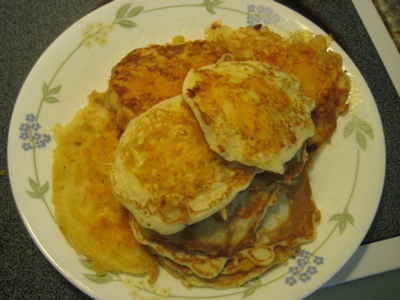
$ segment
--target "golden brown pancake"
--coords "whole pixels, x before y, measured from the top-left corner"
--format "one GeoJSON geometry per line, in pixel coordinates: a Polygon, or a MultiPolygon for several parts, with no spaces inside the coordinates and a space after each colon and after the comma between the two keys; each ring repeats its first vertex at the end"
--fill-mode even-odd
{"type": "MultiPolygon", "coordinates": [[[[154,232],[150,232],[146,229],[140,228],[134,218],[131,218],[131,225],[136,238],[140,242],[149,246],[157,255],[165,257],[174,262],[189,268],[198,276],[206,278],[211,278],[216,276],[225,269],[227,261],[238,258],[237,254],[239,250],[247,247],[256,241],[256,232],[259,224],[263,218],[268,207],[274,204],[278,197],[278,185],[272,185],[271,187],[257,191],[248,191],[240,193],[226,208],[226,220],[218,213],[202,221],[188,227],[176,234],[166,236],[162,236],[154,232]]],[[[264,258],[262,264],[266,263],[264,258]]]]}
{"type": "Polygon", "coordinates": [[[115,197],[126,207],[131,211],[141,226],[152,229],[163,234],[172,234],[181,230],[188,225],[201,221],[223,208],[232,201],[239,192],[247,188],[254,176],[260,171],[256,168],[246,166],[236,162],[228,162],[209,148],[199,125],[193,113],[181,96],[176,96],[154,106],[146,112],[132,120],[121,137],[115,155],[111,175],[115,197]]]}
{"type": "Polygon", "coordinates": [[[279,189],[277,184],[271,184],[270,186],[254,190],[247,190],[238,194],[226,208],[226,218],[219,212],[214,214],[208,218],[192,225],[172,235],[162,235],[152,230],[140,227],[134,219],[131,219],[132,224],[135,235],[142,243],[152,244],[156,246],[159,242],[172,246],[184,251],[199,251],[213,257],[220,257],[224,256],[228,257],[247,245],[252,244],[255,240],[255,233],[268,208],[276,202],[278,198],[279,189]]]}
{"type": "Polygon", "coordinates": [[[242,197],[237,197],[227,208],[227,220],[222,219],[218,213],[199,223],[189,226],[180,233],[164,237],[145,229],[140,228],[135,220],[131,217],[131,225],[137,239],[141,242],[149,246],[159,259],[173,275],[180,277],[185,281],[190,280],[191,284],[201,286],[207,286],[215,284],[218,289],[220,277],[231,276],[235,278],[242,278],[248,271],[257,269],[265,271],[277,263],[282,262],[281,258],[276,256],[277,249],[284,249],[294,255],[293,249],[297,249],[301,244],[313,240],[316,234],[316,226],[320,219],[320,214],[311,196],[311,190],[306,168],[289,183],[281,182],[271,186],[268,190],[251,191],[241,192],[242,197]],[[279,185],[279,201],[274,198],[275,185],[279,185]],[[258,207],[256,201],[267,200],[258,207]],[[240,241],[233,246],[233,241],[240,241]],[[184,244],[189,242],[189,246],[184,244]]]}
{"type": "Polygon", "coordinates": [[[330,139],[336,128],[336,121],[339,115],[348,109],[346,102],[350,88],[350,81],[342,68],[342,59],[340,55],[328,49],[331,38],[320,35],[314,35],[309,32],[301,31],[290,34],[287,38],[273,32],[267,27],[247,27],[234,30],[227,26],[220,26],[217,22],[207,31],[206,40],[214,41],[227,48],[229,55],[224,56],[224,60],[244,61],[251,60],[264,61],[277,66],[282,70],[296,76],[301,82],[301,91],[316,102],[316,107],[313,112],[313,118],[317,134],[308,140],[308,152],[317,153],[330,139]]]}
{"type": "Polygon", "coordinates": [[[53,154],[53,188],[52,192],[56,218],[65,237],[76,251],[86,256],[93,264],[98,275],[104,274],[108,271],[116,272],[142,274],[147,273],[154,277],[157,269],[156,263],[145,247],[136,241],[132,233],[129,223],[129,213],[113,196],[109,175],[114,150],[118,143],[120,131],[115,122],[115,113],[106,109],[101,99],[97,98],[95,92],[90,99],[90,103],[79,111],[71,122],[64,127],[59,124],[55,127],[54,132],[57,146],[53,154]]]}
{"type": "Polygon", "coordinates": [[[306,145],[304,144],[300,150],[296,154],[293,158],[284,165],[285,170],[284,174],[279,174],[271,172],[267,172],[267,171],[257,174],[250,184],[248,189],[258,189],[263,188],[272,184],[276,182],[290,182],[294,178],[300,174],[306,166],[305,164],[308,160],[308,155],[305,149],[306,145]]]}
{"type": "Polygon", "coordinates": [[[285,245],[291,247],[295,247],[303,243],[308,242],[314,239],[316,235],[316,226],[320,221],[320,213],[316,206],[312,196],[312,192],[309,180],[308,171],[305,167],[302,172],[289,183],[284,183],[280,184],[279,200],[273,206],[268,209],[264,218],[257,232],[257,243],[268,245],[285,245]]]}
{"type": "Polygon", "coordinates": [[[315,132],[311,112],[315,105],[312,99],[304,96],[300,91],[301,83],[297,78],[268,63],[256,61],[229,61],[190,70],[183,84],[183,97],[190,106],[198,120],[211,149],[229,161],[237,161],[243,164],[280,174],[285,173],[284,164],[293,158],[295,154],[309,137],[313,136],[315,132]]]}
{"type": "MultiPolygon", "coordinates": [[[[136,222],[136,230],[141,236],[134,238],[129,222],[129,213],[112,195],[109,177],[114,150],[117,146],[119,137],[133,119],[146,113],[161,102],[181,94],[183,81],[189,71],[213,64],[234,61],[253,61],[266,62],[299,79],[301,83],[300,91],[317,103],[312,115],[317,133],[308,140],[307,150],[313,155],[319,152],[329,140],[335,130],[337,117],[347,109],[346,100],[350,87],[348,78],[341,67],[341,56],[329,50],[329,38],[301,33],[291,34],[287,39],[261,26],[241,28],[237,30],[215,24],[208,30],[205,40],[168,45],[153,45],[132,51],[114,67],[104,99],[94,93],[89,105],[80,111],[71,123],[64,127],[56,126],[55,133],[58,145],[54,153],[53,180],[53,198],[57,219],[64,234],[73,247],[92,261],[99,275],[108,271],[128,273],[148,273],[154,279],[157,266],[151,253],[157,255],[159,263],[188,286],[205,286],[215,288],[227,288],[241,285],[294,255],[302,244],[315,238],[315,227],[321,217],[313,201],[306,167],[307,153],[300,151],[290,160],[285,161],[283,174],[264,172],[257,175],[244,193],[255,194],[276,184],[281,192],[279,198],[275,203],[250,201],[231,210],[227,205],[234,202],[222,200],[213,215],[204,215],[191,225],[190,217],[183,222],[182,231],[171,235],[153,233],[136,222]],[[226,224],[215,231],[202,229],[205,223],[217,227],[217,223],[226,224]],[[238,220],[229,221],[233,211],[238,220]],[[226,233],[229,238],[222,238],[226,233]]],[[[191,176],[193,165],[186,162],[180,168],[189,170],[187,178],[191,176]]],[[[166,200],[160,207],[171,207],[171,203],[166,200]]],[[[146,210],[154,211],[151,205],[138,208],[146,210]]],[[[164,172],[164,179],[170,180],[172,175],[164,172]]],[[[164,181],[156,181],[156,187],[163,186],[164,181]]],[[[148,143],[155,147],[159,144],[157,140],[148,143]]],[[[168,154],[176,155],[170,148],[168,154]]],[[[165,214],[171,214],[171,210],[166,209],[165,214]]],[[[183,150],[189,148],[181,144],[183,150]]]]}
{"type": "Polygon", "coordinates": [[[208,287],[218,289],[223,289],[242,286],[245,283],[254,278],[261,275],[271,268],[278,264],[286,261],[295,254],[295,251],[285,246],[278,246],[274,248],[274,257],[272,262],[268,265],[264,266],[258,265],[247,268],[243,267],[243,269],[236,272],[231,272],[227,274],[222,274],[213,278],[202,278],[194,274],[190,269],[177,264],[166,258],[161,258],[161,262],[168,272],[177,278],[181,280],[182,284],[189,287],[197,286],[200,287],[208,287]]]}
{"type": "Polygon", "coordinates": [[[331,41],[330,36],[315,35],[305,31],[293,33],[287,38],[273,32],[266,26],[247,27],[234,30],[232,28],[214,23],[207,31],[205,40],[192,41],[180,44],[162,45],[154,45],[134,50],[130,53],[115,66],[112,72],[107,93],[107,101],[109,106],[117,112],[117,122],[121,129],[125,129],[129,121],[134,117],[142,113],[155,104],[180,94],[183,80],[190,69],[225,61],[236,61],[251,60],[268,62],[297,77],[302,82],[301,89],[304,94],[314,100],[316,104],[312,117],[315,124],[317,133],[308,142],[308,149],[310,153],[317,154],[330,139],[336,128],[337,117],[348,109],[346,102],[350,88],[350,80],[343,70],[341,56],[328,48],[331,41]]]}
{"type": "Polygon", "coordinates": [[[180,44],[158,45],[151,45],[147,47],[134,50],[121,60],[113,69],[109,83],[108,98],[109,105],[117,112],[117,121],[119,126],[124,129],[132,118],[143,113],[156,104],[164,100],[181,94],[183,80],[190,69],[215,63],[226,51],[220,44],[207,41],[197,40],[195,41],[190,41],[180,44]]]}

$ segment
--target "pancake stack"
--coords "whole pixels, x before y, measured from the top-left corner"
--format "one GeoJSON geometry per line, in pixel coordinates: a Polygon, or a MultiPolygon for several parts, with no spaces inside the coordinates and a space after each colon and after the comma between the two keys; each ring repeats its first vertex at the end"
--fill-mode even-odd
{"type": "Polygon", "coordinates": [[[218,63],[191,69],[184,79],[180,95],[160,102],[130,121],[121,137],[115,153],[111,176],[114,195],[131,213],[130,222],[135,237],[141,244],[146,245],[168,271],[188,286],[206,286],[216,288],[227,288],[241,285],[294,255],[301,245],[315,238],[315,227],[321,217],[313,201],[306,165],[308,156],[305,150],[306,141],[316,133],[311,113],[315,106],[315,102],[301,92],[299,79],[265,62],[253,61],[233,61],[218,63]]]}

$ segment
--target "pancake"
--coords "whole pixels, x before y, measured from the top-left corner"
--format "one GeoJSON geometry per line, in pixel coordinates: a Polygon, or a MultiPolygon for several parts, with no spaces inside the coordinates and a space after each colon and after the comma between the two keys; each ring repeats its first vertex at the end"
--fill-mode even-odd
{"type": "Polygon", "coordinates": [[[188,225],[198,222],[208,217],[225,207],[240,191],[245,190],[259,169],[246,166],[236,162],[228,162],[210,149],[206,141],[198,123],[192,112],[180,95],[164,101],[153,107],[145,113],[132,120],[121,137],[115,153],[111,177],[115,197],[126,207],[130,210],[141,226],[152,229],[162,234],[172,234],[181,230],[188,225]]]}
{"type": "Polygon", "coordinates": [[[320,221],[320,213],[313,199],[307,168],[304,168],[302,172],[288,183],[284,183],[280,184],[280,191],[278,201],[268,209],[261,223],[257,232],[257,245],[265,245],[269,246],[276,245],[281,245],[288,246],[292,248],[313,240],[316,235],[316,226],[320,221]]]}
{"type": "Polygon", "coordinates": [[[282,261],[276,254],[277,249],[285,249],[286,253],[295,254],[295,250],[302,244],[313,240],[316,234],[316,226],[320,220],[320,214],[311,196],[311,190],[306,168],[289,183],[280,182],[258,192],[254,194],[254,190],[242,192],[227,206],[228,218],[224,220],[217,214],[203,221],[187,227],[180,233],[162,238],[148,232],[149,230],[143,229],[131,218],[132,229],[138,241],[147,245],[159,258],[176,277],[178,275],[185,278],[188,274],[193,278],[198,278],[194,281],[198,286],[209,285],[209,280],[223,276],[246,272],[255,268],[265,270],[282,261]],[[257,209],[256,202],[268,199],[257,209]],[[232,247],[232,241],[245,241],[232,247]],[[251,212],[255,217],[249,219],[247,212],[251,212]],[[215,226],[214,219],[219,219],[219,226],[215,226]],[[279,193],[275,188],[279,184],[279,193]],[[184,242],[190,243],[189,248],[184,242]],[[256,227],[253,223],[256,218],[256,227]],[[275,199],[278,194],[280,199],[275,199]]]}
{"type": "Polygon", "coordinates": [[[330,50],[329,46],[332,40],[330,36],[315,35],[305,30],[292,33],[287,37],[283,37],[264,26],[246,27],[233,30],[230,26],[222,26],[218,23],[214,23],[206,30],[205,40],[190,41],[178,44],[152,45],[134,50],[125,57],[113,68],[110,78],[106,97],[108,106],[117,112],[117,123],[121,129],[125,129],[129,121],[159,102],[181,94],[182,83],[188,71],[192,68],[196,69],[203,66],[226,61],[260,61],[269,63],[277,66],[282,70],[297,77],[301,82],[301,92],[315,101],[316,106],[312,113],[312,117],[316,128],[316,134],[308,140],[308,151],[312,157],[316,156],[329,141],[336,128],[336,121],[339,115],[348,110],[346,102],[350,89],[350,81],[342,67],[342,59],[340,55],[330,50]]]}
{"type": "Polygon", "coordinates": [[[158,45],[151,45],[147,47],[136,49],[131,52],[125,57],[113,68],[109,82],[109,88],[107,92],[107,100],[110,107],[117,112],[117,123],[121,129],[125,129],[131,119],[145,112],[151,107],[164,100],[181,94],[182,83],[187,73],[190,69],[215,63],[226,50],[218,43],[201,40],[197,40],[178,44],[158,45]]]}
{"type": "Polygon", "coordinates": [[[336,121],[339,115],[347,111],[348,107],[346,102],[350,89],[350,79],[342,68],[342,57],[328,48],[333,39],[329,36],[316,35],[306,30],[291,33],[288,37],[283,37],[264,26],[246,27],[235,30],[227,26],[222,26],[218,23],[214,23],[206,32],[206,40],[216,42],[223,47],[227,47],[227,53],[220,61],[247,61],[252,60],[266,62],[276,66],[282,70],[297,77],[301,83],[301,93],[315,101],[316,106],[312,113],[312,117],[316,128],[316,134],[307,141],[308,145],[307,149],[312,157],[316,156],[330,140],[336,128],[336,121]]]}
{"type": "Polygon", "coordinates": [[[296,177],[306,168],[306,164],[308,161],[309,156],[305,149],[306,149],[306,142],[300,150],[296,153],[294,157],[284,165],[285,171],[283,174],[279,174],[271,172],[267,172],[267,171],[257,174],[250,184],[248,189],[258,189],[266,187],[274,183],[279,182],[283,182],[290,183],[292,179],[296,177]]]}
{"type": "Polygon", "coordinates": [[[258,265],[246,270],[243,270],[227,274],[222,274],[213,278],[202,278],[193,273],[189,269],[177,264],[166,258],[161,258],[160,261],[169,273],[175,277],[181,280],[182,284],[188,287],[207,287],[217,289],[223,289],[241,286],[247,282],[261,275],[276,265],[286,261],[295,254],[295,251],[285,246],[278,246],[274,248],[274,257],[271,263],[266,266],[262,266],[258,265]]]}
{"type": "Polygon", "coordinates": [[[102,101],[94,92],[88,104],[78,112],[71,122],[65,126],[58,124],[53,131],[57,145],[53,153],[52,182],[52,199],[55,210],[55,216],[62,232],[68,241],[78,253],[85,255],[92,263],[98,276],[109,271],[113,272],[139,274],[149,274],[153,279],[157,271],[157,263],[145,247],[136,241],[130,228],[128,211],[114,198],[109,177],[114,150],[117,146],[119,137],[121,133],[115,122],[115,113],[106,109],[102,101]]]}
{"type": "Polygon", "coordinates": [[[225,62],[190,70],[183,84],[183,95],[186,102],[190,105],[200,124],[206,139],[212,149],[229,161],[237,161],[243,164],[280,174],[284,174],[284,164],[293,158],[295,154],[309,137],[315,135],[314,126],[311,116],[311,112],[314,107],[314,101],[299,92],[301,84],[299,80],[290,74],[280,71],[277,67],[261,62],[250,61],[236,62],[225,62]]]}
{"type": "Polygon", "coordinates": [[[347,110],[346,100],[350,88],[349,79],[343,70],[341,56],[329,50],[330,38],[301,32],[283,37],[262,26],[234,29],[214,23],[207,31],[205,39],[177,44],[155,45],[133,50],[113,68],[107,91],[102,94],[94,93],[88,106],[82,109],[70,124],[64,127],[57,125],[54,130],[57,142],[53,170],[53,201],[60,228],[73,247],[92,261],[98,275],[108,272],[146,274],[153,280],[160,264],[187,286],[226,288],[242,285],[295,255],[302,245],[314,239],[320,214],[313,201],[307,170],[313,157],[328,143],[335,129],[338,116],[347,110]],[[215,94],[234,96],[235,102],[224,101],[222,106],[207,105],[208,111],[200,109],[200,104],[217,98],[215,94]],[[277,101],[278,114],[270,110],[259,111],[253,105],[262,98],[277,101]],[[281,120],[300,120],[306,123],[280,128],[281,120]],[[221,124],[219,136],[211,131],[212,115],[221,124]],[[252,155],[255,144],[268,152],[259,157],[252,155]],[[265,144],[265,136],[280,142],[276,148],[265,144]],[[258,121],[270,121],[272,126],[259,126],[258,121]],[[301,103],[291,102],[293,92],[301,103]],[[226,111],[228,118],[220,120],[226,111]],[[204,91],[210,94],[199,98],[204,91]],[[245,87],[250,93],[240,91],[245,87]]]}
{"type": "Polygon", "coordinates": [[[158,255],[166,257],[175,262],[190,268],[196,274],[201,277],[210,278],[217,276],[221,272],[227,261],[241,249],[246,247],[254,243],[256,239],[256,231],[268,208],[275,203],[278,198],[278,185],[272,185],[269,187],[258,191],[252,190],[239,193],[231,203],[226,208],[226,220],[218,212],[202,221],[189,226],[179,232],[172,235],[162,236],[153,231],[139,227],[134,218],[131,218],[131,225],[135,236],[138,241],[148,246],[158,255]]]}
{"type": "Polygon", "coordinates": [[[193,224],[174,234],[170,235],[162,235],[153,230],[138,226],[137,222],[131,218],[131,224],[135,235],[138,240],[144,244],[158,246],[161,244],[168,245],[184,251],[199,251],[213,257],[224,256],[230,256],[246,245],[252,244],[255,240],[255,233],[268,208],[277,201],[279,189],[277,184],[271,184],[270,186],[256,190],[247,190],[239,193],[225,209],[225,217],[220,211],[207,218],[197,223],[193,224]]]}

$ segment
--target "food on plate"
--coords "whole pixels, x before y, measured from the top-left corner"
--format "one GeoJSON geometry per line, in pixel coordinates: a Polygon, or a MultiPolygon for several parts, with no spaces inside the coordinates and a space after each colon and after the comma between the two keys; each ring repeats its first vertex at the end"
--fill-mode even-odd
{"type": "Polygon", "coordinates": [[[142,243],[149,246],[152,251],[160,257],[168,259],[181,266],[189,269],[198,276],[204,278],[214,278],[225,268],[226,264],[237,251],[245,245],[253,243],[255,236],[255,231],[262,219],[268,206],[272,205],[277,197],[277,186],[274,186],[262,192],[254,191],[241,192],[227,207],[227,215],[226,219],[219,213],[187,227],[178,233],[169,235],[163,235],[150,229],[144,228],[140,226],[134,217],[131,218],[132,227],[136,238],[142,243]]]}
{"type": "Polygon", "coordinates": [[[150,280],[154,280],[160,265],[187,286],[201,286],[221,289],[241,285],[294,256],[304,243],[312,241],[316,235],[316,227],[321,217],[313,198],[308,173],[317,155],[329,141],[335,130],[338,116],[347,110],[346,101],[350,87],[348,76],[342,69],[340,55],[328,50],[330,38],[299,31],[283,37],[262,26],[235,29],[215,23],[206,30],[205,39],[164,45],[155,45],[133,50],[112,69],[107,92],[92,94],[88,105],[80,110],[69,125],[55,127],[57,146],[54,152],[53,177],[53,201],[61,230],[74,248],[92,261],[99,275],[108,271],[150,275],[150,280]]]}
{"type": "Polygon", "coordinates": [[[155,260],[148,252],[133,236],[129,223],[129,214],[125,207],[116,200],[112,193],[112,187],[109,177],[114,151],[117,146],[121,131],[116,125],[114,112],[107,109],[102,102],[101,95],[94,93],[90,98],[89,103],[79,111],[70,123],[65,126],[57,124],[53,131],[57,144],[53,154],[52,178],[53,182],[52,200],[55,208],[55,216],[63,234],[76,251],[90,259],[98,275],[104,274],[108,271],[128,273],[151,274],[156,275],[157,267],[155,260]]]}
{"type": "Polygon", "coordinates": [[[191,41],[176,44],[160,45],[152,45],[148,47],[136,49],[129,53],[112,70],[107,93],[107,101],[109,106],[116,111],[119,126],[124,130],[129,120],[161,101],[181,94],[181,87],[187,72],[191,69],[226,61],[262,61],[278,67],[283,71],[295,76],[300,80],[301,84],[300,88],[303,94],[315,101],[316,106],[312,112],[312,116],[316,129],[316,134],[307,140],[308,151],[312,157],[316,156],[329,141],[336,128],[336,121],[340,114],[344,113],[348,108],[346,101],[350,90],[350,79],[342,68],[342,59],[340,55],[330,50],[329,46],[332,41],[330,36],[315,35],[305,30],[293,32],[284,37],[272,31],[266,26],[244,27],[237,29],[215,22],[206,31],[205,40],[191,41]]]}
{"type": "Polygon", "coordinates": [[[117,113],[117,123],[124,130],[131,119],[147,111],[149,108],[162,101],[181,94],[182,84],[183,80],[190,69],[212,64],[218,60],[226,50],[220,44],[203,40],[196,40],[183,43],[163,45],[151,45],[147,47],[136,49],[131,52],[125,57],[112,69],[107,96],[109,104],[117,113]]]}
{"type": "Polygon", "coordinates": [[[189,287],[193,286],[204,287],[208,287],[218,289],[223,289],[240,286],[264,273],[272,267],[287,260],[296,253],[288,247],[282,246],[276,246],[271,254],[272,260],[270,264],[265,266],[261,265],[258,265],[250,267],[246,267],[248,260],[242,260],[240,265],[243,266],[239,271],[230,271],[230,267],[233,267],[233,270],[237,270],[238,269],[235,261],[229,261],[229,265],[227,264],[225,268],[229,270],[213,278],[202,278],[196,275],[186,268],[174,263],[166,258],[161,258],[161,263],[174,277],[179,278],[184,285],[189,287]]]}
{"type": "Polygon", "coordinates": [[[304,95],[314,100],[316,106],[312,113],[313,120],[316,128],[316,134],[308,139],[307,144],[308,151],[312,157],[317,155],[329,141],[336,128],[336,121],[340,114],[344,113],[348,108],[346,101],[350,90],[350,79],[342,68],[342,57],[328,48],[333,39],[329,36],[317,35],[305,30],[295,31],[284,37],[272,31],[266,26],[244,27],[235,30],[228,26],[222,26],[218,23],[214,23],[206,32],[206,40],[216,42],[222,47],[226,47],[227,51],[222,60],[246,61],[253,60],[267,62],[278,67],[282,70],[297,77],[301,83],[300,88],[304,95]]]}
{"type": "Polygon", "coordinates": [[[320,220],[320,213],[312,199],[307,170],[306,169],[290,183],[276,183],[263,189],[241,192],[227,207],[227,219],[223,218],[219,213],[205,220],[189,226],[179,233],[167,236],[163,236],[151,230],[142,228],[137,223],[134,218],[131,218],[132,228],[138,240],[147,245],[159,258],[164,266],[187,286],[206,286],[216,288],[223,288],[241,285],[251,278],[264,272],[277,264],[285,261],[296,253],[300,244],[310,241],[315,237],[316,232],[315,228],[320,220]]]}
{"type": "Polygon", "coordinates": [[[336,121],[340,114],[344,113],[348,107],[346,102],[350,89],[350,79],[342,68],[342,57],[328,48],[333,39],[329,36],[316,35],[306,30],[291,32],[288,37],[284,37],[272,31],[266,26],[245,27],[235,30],[227,26],[222,26],[218,23],[214,23],[207,31],[205,40],[216,42],[220,45],[225,46],[228,50],[223,60],[233,60],[237,61],[248,60],[264,61],[276,66],[282,70],[297,77],[301,83],[301,91],[308,97],[314,100],[316,105],[312,115],[316,130],[316,134],[307,140],[308,151],[312,156],[318,154],[329,141],[336,128],[336,121]]]}
{"type": "Polygon", "coordinates": [[[284,164],[289,161],[309,137],[313,136],[315,132],[311,112],[314,108],[314,100],[303,95],[300,91],[300,81],[295,77],[267,63],[254,61],[229,61],[190,70],[183,83],[183,96],[195,114],[200,124],[210,148],[228,161],[236,161],[265,170],[280,174],[284,174],[284,164]]]}
{"type": "Polygon", "coordinates": [[[140,226],[135,218],[131,217],[131,222],[135,235],[142,243],[153,245],[154,250],[160,253],[162,246],[167,250],[170,245],[176,251],[188,252],[195,251],[201,251],[211,257],[228,257],[232,255],[240,248],[254,241],[255,237],[255,233],[268,208],[278,200],[279,194],[279,185],[275,183],[266,187],[254,190],[248,189],[239,193],[226,207],[225,214],[217,213],[201,221],[186,227],[182,230],[174,234],[168,235],[161,234],[151,229],[145,228],[140,226]]]}
{"type": "Polygon", "coordinates": [[[193,113],[180,95],[157,104],[141,115],[131,120],[122,136],[116,149],[111,176],[115,197],[126,207],[130,210],[141,225],[155,230],[164,234],[172,234],[191,224],[196,223],[222,209],[235,197],[237,193],[245,189],[256,174],[260,172],[257,168],[246,166],[236,162],[228,162],[211,150],[193,113]]]}

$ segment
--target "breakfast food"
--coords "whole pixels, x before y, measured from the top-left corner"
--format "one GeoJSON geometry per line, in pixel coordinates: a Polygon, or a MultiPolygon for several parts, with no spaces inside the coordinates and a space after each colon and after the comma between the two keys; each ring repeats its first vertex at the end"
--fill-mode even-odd
{"type": "Polygon", "coordinates": [[[162,235],[157,232],[139,226],[135,218],[131,218],[132,227],[135,235],[140,242],[149,246],[152,251],[162,259],[167,259],[183,267],[185,267],[198,276],[204,278],[214,278],[225,269],[227,262],[232,259],[232,256],[237,254],[237,250],[250,243],[255,239],[255,231],[262,219],[268,207],[273,204],[277,197],[277,187],[275,186],[262,192],[248,191],[240,193],[227,207],[227,218],[225,221],[219,212],[202,221],[189,226],[176,234],[168,235],[162,235]]]}
{"type": "Polygon", "coordinates": [[[315,101],[315,108],[312,113],[313,120],[316,128],[316,134],[308,139],[307,144],[308,151],[311,156],[316,156],[329,141],[336,128],[336,121],[340,114],[344,113],[348,107],[346,102],[350,89],[350,81],[342,67],[342,57],[328,48],[333,39],[329,36],[316,35],[308,31],[297,31],[290,33],[288,37],[284,37],[272,31],[266,26],[245,27],[235,30],[228,26],[222,26],[218,23],[214,23],[207,31],[205,40],[216,42],[222,47],[227,47],[227,54],[223,57],[223,61],[232,60],[236,61],[251,60],[267,62],[278,67],[283,71],[295,76],[301,81],[301,93],[315,101]]]}
{"type": "Polygon", "coordinates": [[[300,91],[300,81],[295,77],[267,63],[254,61],[229,61],[190,70],[183,84],[183,93],[185,101],[190,105],[200,124],[210,148],[229,161],[236,161],[265,170],[281,174],[284,174],[284,163],[290,160],[308,138],[314,135],[314,125],[310,115],[315,105],[313,100],[304,96],[300,91]]]}
{"type": "Polygon", "coordinates": [[[53,132],[58,145],[53,154],[53,188],[52,199],[55,209],[55,215],[61,230],[76,251],[86,256],[92,263],[98,275],[102,275],[109,271],[127,273],[150,274],[156,275],[157,267],[154,259],[143,246],[134,239],[129,223],[129,213],[113,196],[109,175],[111,168],[110,164],[121,133],[115,122],[115,113],[106,108],[100,95],[93,93],[88,104],[78,112],[72,121],[64,127],[58,123],[53,132]]]}
{"type": "Polygon", "coordinates": [[[259,170],[253,167],[249,167],[235,162],[228,162],[211,150],[206,141],[198,123],[192,112],[181,96],[176,96],[158,104],[130,122],[120,139],[115,155],[111,176],[115,197],[131,211],[142,226],[153,229],[164,234],[171,234],[181,230],[188,225],[200,221],[225,207],[235,196],[239,192],[247,187],[252,179],[259,170]]]}
{"type": "Polygon", "coordinates": [[[196,68],[214,63],[227,51],[218,43],[202,40],[184,42],[165,45],[153,45],[143,48],[135,49],[127,55],[113,68],[109,82],[109,87],[107,93],[108,105],[117,112],[117,124],[124,130],[131,119],[147,111],[149,108],[162,101],[181,94],[182,83],[188,71],[192,68],[196,68]]]}
{"type": "Polygon", "coordinates": [[[279,263],[285,261],[297,251],[300,244],[310,241],[315,237],[315,228],[320,219],[320,214],[311,197],[311,190],[306,169],[291,183],[276,183],[266,188],[257,190],[241,192],[227,207],[227,216],[226,220],[218,213],[203,221],[187,227],[183,231],[173,235],[163,236],[151,230],[142,228],[137,223],[135,219],[131,218],[132,227],[138,241],[148,245],[170,272],[188,286],[206,286],[216,288],[223,288],[241,285],[258,272],[262,273],[279,263]]]}
{"type": "Polygon", "coordinates": [[[341,56],[328,50],[329,38],[302,33],[294,33],[285,38],[261,26],[234,29],[215,23],[208,29],[204,40],[155,45],[133,50],[112,69],[107,92],[91,94],[90,101],[67,126],[54,128],[58,146],[54,152],[53,179],[53,200],[56,210],[56,217],[66,238],[76,250],[91,259],[99,275],[109,271],[150,275],[152,281],[160,265],[187,286],[226,288],[241,285],[294,256],[302,244],[314,240],[321,215],[313,199],[308,172],[313,160],[329,141],[335,129],[338,116],[347,109],[346,100],[350,88],[349,79],[341,67],[341,56]]]}
{"type": "Polygon", "coordinates": [[[332,40],[330,36],[315,35],[306,30],[290,33],[286,38],[272,31],[266,26],[245,27],[236,29],[215,22],[206,31],[205,40],[191,41],[176,44],[160,45],[152,45],[148,47],[136,49],[125,56],[112,70],[106,97],[109,107],[117,112],[117,123],[123,130],[131,119],[139,115],[155,104],[181,94],[183,81],[190,69],[227,61],[258,61],[265,62],[278,67],[283,71],[298,78],[301,83],[300,89],[303,94],[315,101],[315,107],[312,112],[312,118],[317,132],[307,140],[308,153],[313,157],[317,155],[329,141],[336,128],[336,121],[340,114],[344,113],[348,107],[346,102],[350,89],[350,81],[342,67],[342,59],[340,55],[330,50],[329,46],[332,40]]]}

